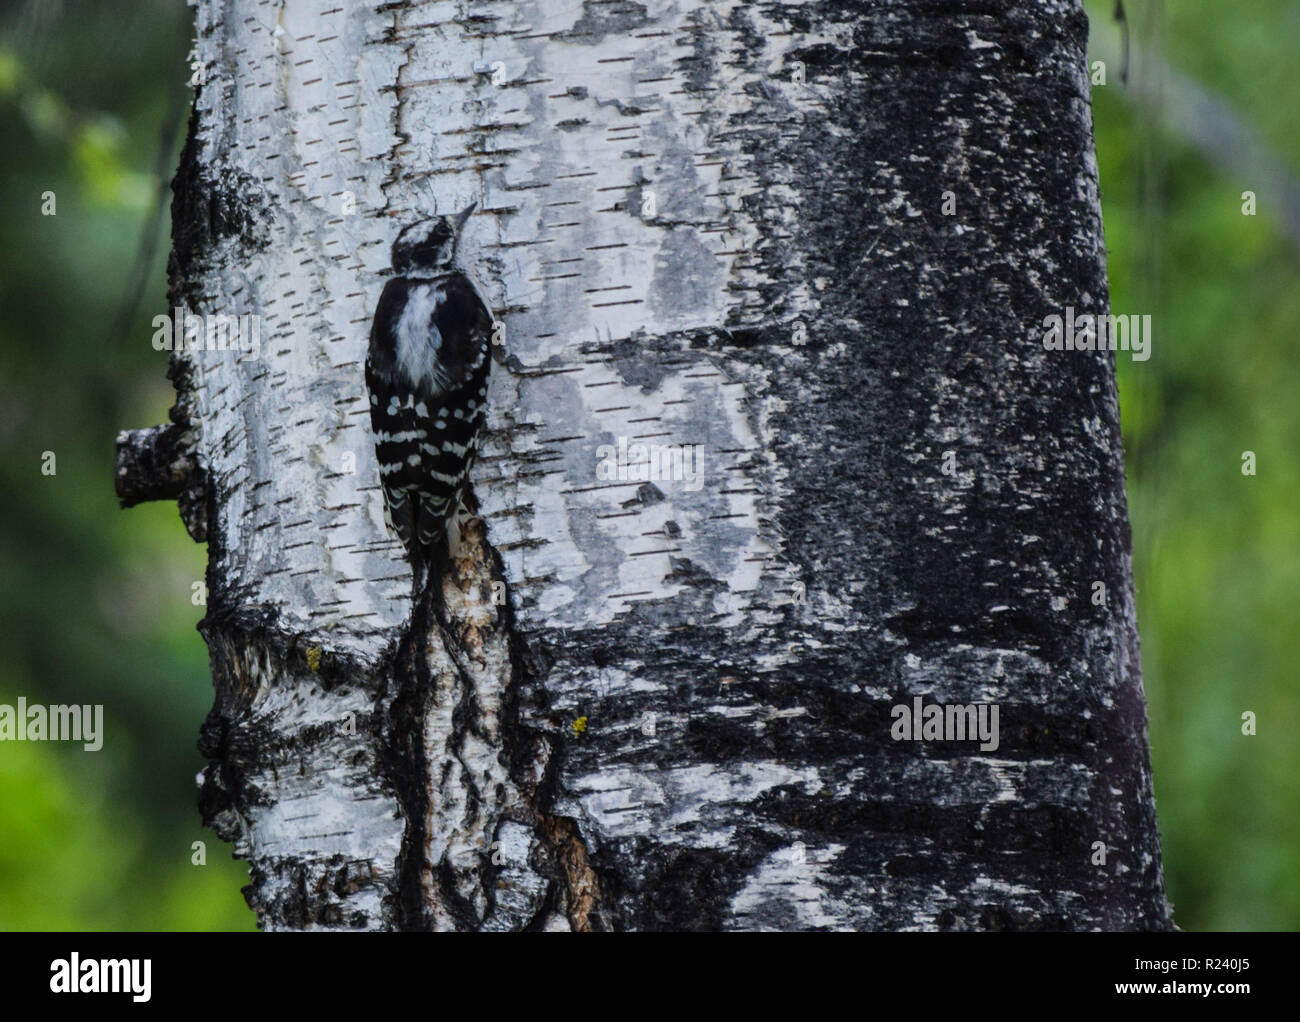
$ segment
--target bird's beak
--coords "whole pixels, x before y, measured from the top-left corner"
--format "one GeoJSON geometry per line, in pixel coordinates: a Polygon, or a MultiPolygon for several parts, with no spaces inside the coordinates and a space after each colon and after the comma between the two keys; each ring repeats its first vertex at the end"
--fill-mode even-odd
{"type": "Polygon", "coordinates": [[[456,216],[455,223],[455,230],[459,233],[471,215],[477,207],[477,201],[470,204],[465,210],[456,216]]]}

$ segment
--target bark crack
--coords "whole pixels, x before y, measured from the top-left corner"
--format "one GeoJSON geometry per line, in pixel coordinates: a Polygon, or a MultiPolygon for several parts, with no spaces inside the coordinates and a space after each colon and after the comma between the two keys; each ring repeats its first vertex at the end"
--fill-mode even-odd
{"type": "Polygon", "coordinates": [[[596,913],[601,897],[601,887],[598,875],[591,864],[586,844],[581,835],[576,821],[570,817],[554,816],[542,816],[540,829],[549,843],[561,872],[562,885],[565,896],[565,912],[571,928],[574,932],[586,932],[603,928],[596,913]]]}

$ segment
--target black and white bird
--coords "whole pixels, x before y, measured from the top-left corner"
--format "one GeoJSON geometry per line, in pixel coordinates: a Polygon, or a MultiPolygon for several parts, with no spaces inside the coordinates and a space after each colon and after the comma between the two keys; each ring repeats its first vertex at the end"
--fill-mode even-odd
{"type": "Polygon", "coordinates": [[[454,218],[436,217],[408,226],[399,235],[392,248],[393,277],[384,286],[373,319],[366,369],[373,431],[390,526],[406,548],[419,589],[443,553],[459,544],[461,513],[469,472],[479,448],[487,397],[494,318],[470,276],[457,262],[457,240],[476,203],[454,218]]]}

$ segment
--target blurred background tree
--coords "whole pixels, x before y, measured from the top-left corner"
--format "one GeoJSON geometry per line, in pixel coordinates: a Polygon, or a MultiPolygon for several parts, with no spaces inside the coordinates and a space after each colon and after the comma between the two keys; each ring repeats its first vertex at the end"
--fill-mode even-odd
{"type": "Polygon", "coordinates": [[[193,583],[204,578],[205,550],[188,539],[173,506],[150,504],[122,514],[113,493],[114,439],[119,428],[166,420],[173,390],[165,377],[166,354],[152,350],[151,318],[166,311],[167,189],[188,112],[190,13],[183,3],[152,0],[66,4],[44,0],[9,7],[0,30],[0,155],[4,182],[0,228],[0,284],[7,313],[0,315],[0,470],[6,499],[0,509],[0,702],[103,703],[105,740],[101,752],[88,753],[75,743],[0,744],[0,929],[253,929],[255,923],[240,894],[247,870],[198,819],[193,776],[204,765],[194,743],[211,700],[206,648],[194,627],[204,610],[191,602],[193,583]],[[206,842],[207,866],[191,865],[194,841],[206,842]],[[45,451],[56,454],[56,475],[41,475],[45,451]],[[56,216],[41,215],[45,192],[54,192],[56,216]],[[134,309],[130,300],[139,283],[145,287],[134,309]]]}
{"type": "MultiPolygon", "coordinates": [[[[0,929],[253,929],[240,892],[247,871],[197,818],[193,777],[203,764],[194,744],[211,699],[206,649],[194,626],[204,612],[191,598],[204,573],[205,550],[188,539],[172,504],[148,504],[120,514],[111,484],[116,431],[163,421],[172,398],[164,353],[153,351],[151,319],[166,309],[167,189],[188,114],[190,11],[180,0],[27,0],[0,13],[0,158],[5,184],[0,201],[0,353],[0,480],[9,499],[0,504],[0,703],[104,703],[106,741],[94,755],[71,743],[0,744],[0,929]],[[207,865],[191,865],[195,841],[206,842],[207,865]],[[56,454],[57,475],[40,473],[46,451],[56,454]],[[57,215],[41,215],[45,192],[54,192],[57,215]]],[[[1300,246],[1282,203],[1300,166],[1294,111],[1300,106],[1300,7],[1291,0],[1260,0],[1240,10],[1129,0],[1129,83],[1121,81],[1122,44],[1112,2],[1089,4],[1095,53],[1106,61],[1106,84],[1092,86],[1114,312],[1153,316],[1153,355],[1148,362],[1118,361],[1155,783],[1169,891],[1179,925],[1188,930],[1300,929],[1300,705],[1292,673],[1300,653],[1300,364],[1293,347],[1300,332],[1300,246]],[[1261,148],[1242,151],[1187,132],[1187,94],[1205,95],[1261,148]],[[1242,215],[1242,191],[1258,195],[1258,216],[1242,215]],[[1241,454],[1256,452],[1258,475],[1242,476],[1241,454]],[[1245,710],[1258,716],[1258,736],[1240,734],[1245,710]],[[1261,152],[1285,172],[1266,174],[1261,152]]]]}
{"type": "MultiPolygon", "coordinates": [[[[1300,7],[1291,0],[1264,0],[1239,9],[1130,1],[1131,85],[1152,89],[1157,103],[1143,109],[1109,63],[1107,85],[1093,87],[1094,113],[1114,312],[1152,314],[1154,339],[1150,361],[1118,360],[1143,664],[1150,717],[1154,780],[1168,890],[1178,924],[1186,930],[1300,930],[1300,708],[1295,673],[1300,657],[1300,301],[1300,240],[1287,231],[1300,163],[1300,138],[1295,129],[1300,90],[1294,55],[1300,50],[1300,7]],[[1259,147],[1244,161],[1219,137],[1193,142],[1186,129],[1206,135],[1210,115],[1229,119],[1259,147]],[[1179,119],[1200,89],[1219,109],[1199,108],[1192,125],[1179,119]],[[1243,737],[1241,714],[1249,709],[1258,718],[1258,735],[1243,737]],[[1257,216],[1242,215],[1245,191],[1257,192],[1257,216]],[[1242,475],[1242,453],[1256,453],[1257,475],[1242,475]],[[1266,158],[1282,166],[1286,180],[1269,180],[1266,158]]],[[[1093,51],[1115,53],[1113,3],[1090,3],[1093,51]]]]}

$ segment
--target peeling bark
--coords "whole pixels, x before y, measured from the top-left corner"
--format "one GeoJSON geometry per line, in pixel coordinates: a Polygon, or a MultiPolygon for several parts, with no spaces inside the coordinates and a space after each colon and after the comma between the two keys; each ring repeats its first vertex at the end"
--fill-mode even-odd
{"type": "Polygon", "coordinates": [[[1113,359],[1042,348],[1042,317],[1067,305],[1096,314],[1109,308],[1085,58],[1087,24],[1077,0],[998,4],[401,2],[198,0],[197,47],[205,72],[175,186],[172,303],[193,312],[261,315],[261,352],[177,351],[175,428],[121,439],[118,488],[125,502],[200,492],[209,551],[207,638],[217,698],[201,735],[203,817],[252,864],[248,898],[265,928],[472,929],[1164,929],[1172,926],[1161,877],[1136,634],[1113,359]],[[433,602],[413,606],[410,571],[384,523],[362,372],[368,325],[401,224],[478,201],[462,250],[507,326],[490,390],[490,433],[472,481],[483,520],[433,602]],[[917,698],[1001,707],[1000,748],[891,740],[891,707],[917,698]],[[701,480],[601,477],[602,446],[699,445],[701,480]],[[1111,595],[1101,608],[1088,601],[1096,581],[1111,595]]]}

